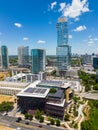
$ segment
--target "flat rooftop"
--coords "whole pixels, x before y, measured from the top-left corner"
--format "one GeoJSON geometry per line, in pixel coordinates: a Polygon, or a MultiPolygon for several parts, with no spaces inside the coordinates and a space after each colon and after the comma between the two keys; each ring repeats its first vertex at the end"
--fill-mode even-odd
{"type": "Polygon", "coordinates": [[[41,98],[45,98],[49,92],[50,89],[48,88],[36,87],[36,85],[41,81],[35,81],[35,82],[31,84],[27,87],[17,94],[17,96],[31,97],[35,97],[38,98],[36,97],[41,98]]]}
{"type": "Polygon", "coordinates": [[[11,90],[9,91],[13,90],[16,91],[14,90],[18,91],[21,91],[22,89],[23,88],[19,88],[7,87],[0,87],[0,90],[11,90]]]}
{"type": "Polygon", "coordinates": [[[64,91],[62,90],[56,90],[58,91],[53,94],[50,93],[49,92],[48,97],[57,98],[62,98],[62,95],[64,95],[64,91]]]}
{"type": "Polygon", "coordinates": [[[43,80],[39,83],[38,84],[37,86],[41,86],[46,87],[44,86],[49,87],[53,87],[62,88],[66,89],[67,88],[71,85],[70,82],[66,81],[63,81],[59,80],[61,81],[57,80],[43,80]]]}
{"type": "Polygon", "coordinates": [[[44,85],[55,86],[59,86],[63,85],[62,81],[58,81],[48,80],[43,80],[37,85],[44,85]]]}
{"type": "Polygon", "coordinates": [[[4,86],[6,87],[10,86],[8,87],[13,86],[13,87],[16,86],[21,87],[25,87],[29,85],[29,83],[18,82],[14,82],[4,81],[0,81],[0,86],[4,86]]]}

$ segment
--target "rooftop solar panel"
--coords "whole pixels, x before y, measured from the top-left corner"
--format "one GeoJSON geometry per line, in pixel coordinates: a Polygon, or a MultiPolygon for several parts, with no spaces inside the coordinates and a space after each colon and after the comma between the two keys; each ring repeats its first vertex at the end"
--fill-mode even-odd
{"type": "Polygon", "coordinates": [[[37,88],[36,89],[34,93],[40,93],[41,89],[37,88]]]}
{"type": "Polygon", "coordinates": [[[30,88],[32,87],[28,88],[23,92],[33,93],[35,90],[35,88],[30,88]]]}
{"type": "Polygon", "coordinates": [[[36,88],[32,88],[31,87],[27,88],[24,92],[31,93],[37,93],[44,94],[45,93],[47,89],[36,88]]]}
{"type": "Polygon", "coordinates": [[[43,95],[45,93],[47,89],[43,89],[41,92],[43,95]]]}

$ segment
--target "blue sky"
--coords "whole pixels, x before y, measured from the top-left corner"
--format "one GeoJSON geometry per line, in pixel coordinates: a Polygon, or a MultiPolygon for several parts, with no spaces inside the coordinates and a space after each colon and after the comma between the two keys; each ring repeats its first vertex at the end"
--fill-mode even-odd
{"type": "Polygon", "coordinates": [[[3,45],[7,45],[9,51],[9,55],[16,54],[17,54],[17,48],[22,45],[27,46],[27,45],[31,48],[29,49],[38,48],[42,48],[46,49],[47,56],[48,55],[55,55],[56,53],[57,40],[56,25],[57,19],[62,16],[68,17],[69,42],[69,43],[72,47],[72,53],[80,53],[78,54],[88,53],[90,54],[94,52],[94,53],[98,53],[98,7],[97,9],[98,4],[98,0],[46,0],[0,0],[0,46],[3,45]]]}

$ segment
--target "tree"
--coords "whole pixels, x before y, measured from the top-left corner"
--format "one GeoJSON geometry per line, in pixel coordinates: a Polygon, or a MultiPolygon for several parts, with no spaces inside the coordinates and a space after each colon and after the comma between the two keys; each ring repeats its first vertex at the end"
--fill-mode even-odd
{"type": "Polygon", "coordinates": [[[26,113],[25,115],[25,119],[33,120],[31,119],[33,119],[33,115],[32,114],[26,113]]]}
{"type": "Polygon", "coordinates": [[[94,90],[98,90],[98,83],[96,84],[95,84],[93,88],[94,90]]]}
{"type": "Polygon", "coordinates": [[[44,117],[42,116],[40,116],[39,121],[40,123],[44,122],[44,117]]]}
{"type": "Polygon", "coordinates": [[[60,120],[57,119],[56,122],[56,126],[60,126],[60,120]]]}
{"type": "Polygon", "coordinates": [[[11,102],[5,102],[5,101],[1,103],[0,106],[0,112],[12,110],[10,109],[13,109],[13,104],[15,103],[11,102]]]}
{"type": "Polygon", "coordinates": [[[25,119],[28,119],[29,118],[29,114],[27,112],[25,115],[25,119]]]}
{"type": "Polygon", "coordinates": [[[50,120],[51,125],[54,125],[55,123],[55,121],[52,117],[50,120]]]}
{"type": "Polygon", "coordinates": [[[31,114],[29,114],[29,120],[32,120],[33,119],[33,115],[31,114]]]}
{"type": "Polygon", "coordinates": [[[35,118],[39,120],[41,115],[41,114],[40,110],[37,109],[35,113],[35,118]]]}

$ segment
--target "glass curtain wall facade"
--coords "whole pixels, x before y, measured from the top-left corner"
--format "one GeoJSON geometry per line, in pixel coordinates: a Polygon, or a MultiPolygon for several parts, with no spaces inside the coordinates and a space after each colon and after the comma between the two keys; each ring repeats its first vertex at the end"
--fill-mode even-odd
{"type": "Polygon", "coordinates": [[[68,45],[68,29],[67,22],[67,18],[63,17],[61,17],[60,19],[59,17],[57,24],[56,23],[57,33],[57,46],[56,50],[57,60],[57,65],[59,73],[61,71],[63,71],[64,72],[65,70],[65,73],[68,68],[69,65],[70,67],[71,61],[71,46],[68,45]]]}
{"type": "Polygon", "coordinates": [[[1,46],[0,51],[0,65],[2,69],[8,69],[8,48],[5,46],[1,46]]]}
{"type": "Polygon", "coordinates": [[[39,73],[40,72],[44,72],[45,70],[46,54],[45,50],[41,49],[32,49],[31,52],[31,61],[32,63],[31,68],[31,72],[35,74],[39,73]]]}
{"type": "Polygon", "coordinates": [[[24,47],[25,46],[22,46],[18,47],[18,65],[21,67],[25,67],[29,65],[29,47],[28,46],[24,47]]]}

